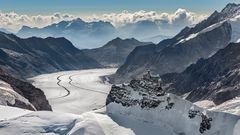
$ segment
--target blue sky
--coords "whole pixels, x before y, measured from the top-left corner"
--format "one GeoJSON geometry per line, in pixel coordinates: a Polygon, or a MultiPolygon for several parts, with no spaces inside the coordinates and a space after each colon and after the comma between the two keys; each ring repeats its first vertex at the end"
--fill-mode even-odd
{"type": "Polygon", "coordinates": [[[101,13],[120,12],[124,10],[133,11],[145,10],[148,11],[153,10],[161,12],[174,12],[178,8],[184,8],[194,12],[208,14],[212,12],[216,9],[221,10],[226,4],[231,2],[240,3],[240,0],[0,0],[0,10],[3,12],[8,12],[13,11],[19,13],[32,15],[41,14],[51,14],[57,12],[76,14],[86,14],[101,13]]]}

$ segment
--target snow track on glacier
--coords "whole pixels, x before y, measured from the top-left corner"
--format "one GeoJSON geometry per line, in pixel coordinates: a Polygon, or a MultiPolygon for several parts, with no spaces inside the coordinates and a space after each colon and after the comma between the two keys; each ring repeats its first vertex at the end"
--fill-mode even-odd
{"type": "Polygon", "coordinates": [[[59,79],[63,76],[64,76],[66,75],[61,75],[57,77],[58,82],[57,83],[58,86],[64,88],[62,89],[66,90],[67,94],[63,96],[56,98],[53,99],[63,98],[69,96],[71,92],[70,92],[69,88],[68,90],[64,85],[61,85],[61,81],[63,80],[59,79]]]}

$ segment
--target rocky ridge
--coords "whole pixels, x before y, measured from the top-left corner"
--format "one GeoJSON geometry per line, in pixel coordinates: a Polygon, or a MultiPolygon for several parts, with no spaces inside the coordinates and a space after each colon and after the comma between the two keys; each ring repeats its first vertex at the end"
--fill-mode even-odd
{"type": "Polygon", "coordinates": [[[139,135],[143,135],[147,133],[151,135],[166,135],[164,134],[173,135],[202,135],[200,134],[209,135],[214,135],[218,132],[218,135],[235,135],[235,126],[240,117],[233,115],[224,113],[216,112],[211,112],[196,106],[189,102],[173,94],[167,93],[162,89],[161,84],[161,80],[159,76],[154,76],[149,72],[140,79],[131,80],[129,84],[114,85],[111,90],[108,96],[106,104],[107,104],[107,112],[110,117],[116,122],[120,125],[126,127],[131,128],[135,133],[139,135]],[[225,125],[225,128],[220,128],[225,125]]]}

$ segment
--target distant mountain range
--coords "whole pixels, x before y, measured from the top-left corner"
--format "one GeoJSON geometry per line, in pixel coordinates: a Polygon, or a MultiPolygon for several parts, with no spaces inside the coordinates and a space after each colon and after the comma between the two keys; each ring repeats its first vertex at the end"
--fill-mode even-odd
{"type": "Polygon", "coordinates": [[[86,56],[88,56],[94,59],[102,65],[110,67],[118,67],[122,65],[125,61],[126,58],[129,54],[135,47],[145,45],[150,44],[152,43],[146,42],[141,42],[133,38],[131,39],[125,39],[117,38],[109,42],[105,45],[99,48],[94,49],[90,49],[82,50],[86,56]]]}
{"type": "Polygon", "coordinates": [[[74,20],[68,21],[62,21],[58,23],[47,26],[43,28],[31,28],[27,26],[22,27],[17,34],[17,36],[24,38],[32,37],[33,36],[45,38],[48,37],[64,37],[71,41],[76,47],[83,49],[87,49],[96,48],[101,46],[111,40],[117,37],[126,38],[135,38],[141,41],[145,41],[149,42],[152,40],[157,43],[164,39],[165,39],[169,36],[163,36],[156,23],[157,22],[147,21],[141,21],[134,23],[128,24],[118,28],[114,27],[111,23],[107,22],[100,21],[96,22],[86,22],[78,18],[74,20]]]}
{"type": "Polygon", "coordinates": [[[3,28],[0,28],[0,32],[8,33],[12,33],[7,30],[3,28]]]}
{"type": "Polygon", "coordinates": [[[12,34],[1,33],[0,34],[0,65],[3,70],[19,78],[23,78],[33,76],[39,74],[45,73],[54,72],[65,70],[71,70],[80,69],[93,68],[102,67],[99,63],[85,55],[84,55],[82,51],[74,47],[71,42],[70,42],[64,38],[51,38],[51,37],[43,39],[34,37],[25,39],[22,39],[12,34]]]}
{"type": "Polygon", "coordinates": [[[186,27],[178,34],[174,37],[170,39],[164,40],[156,45],[149,45],[137,47],[133,50],[127,58],[126,62],[119,68],[115,76],[114,75],[115,82],[125,81],[131,78],[137,77],[146,70],[149,69],[161,75],[168,73],[179,72],[184,71],[187,67],[201,58],[206,58],[210,57],[214,54],[219,50],[227,46],[231,42],[238,42],[240,38],[240,33],[239,27],[240,21],[240,5],[234,4],[229,4],[220,12],[215,11],[210,17],[196,25],[196,26],[192,28],[186,27]]]}
{"type": "Polygon", "coordinates": [[[101,21],[97,22],[85,22],[79,18],[71,21],[62,21],[58,23],[47,26],[43,28],[32,28],[25,26],[24,25],[17,34],[19,36],[23,38],[26,38],[34,36],[39,37],[45,38],[48,37],[64,37],[71,41],[76,47],[81,48],[90,48],[97,47],[104,44],[117,36],[115,36],[116,31],[115,27],[111,24],[110,23],[101,21]]]}

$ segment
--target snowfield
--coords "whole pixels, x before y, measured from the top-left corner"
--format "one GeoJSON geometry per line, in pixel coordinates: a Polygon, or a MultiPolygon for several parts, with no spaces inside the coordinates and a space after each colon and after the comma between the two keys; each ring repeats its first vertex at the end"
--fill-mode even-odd
{"type": "Polygon", "coordinates": [[[17,108],[18,107],[13,107],[0,105],[0,121],[7,120],[13,118],[14,118],[25,115],[26,114],[33,112],[28,110],[17,108]]]}
{"type": "Polygon", "coordinates": [[[33,85],[43,90],[45,94],[51,105],[54,112],[63,112],[67,113],[80,114],[94,110],[96,110],[105,107],[106,98],[111,88],[110,84],[101,79],[101,77],[115,73],[116,69],[114,67],[109,69],[92,69],[88,70],[70,71],[60,72],[49,74],[40,75],[29,79],[29,80],[33,81],[33,85]]]}

